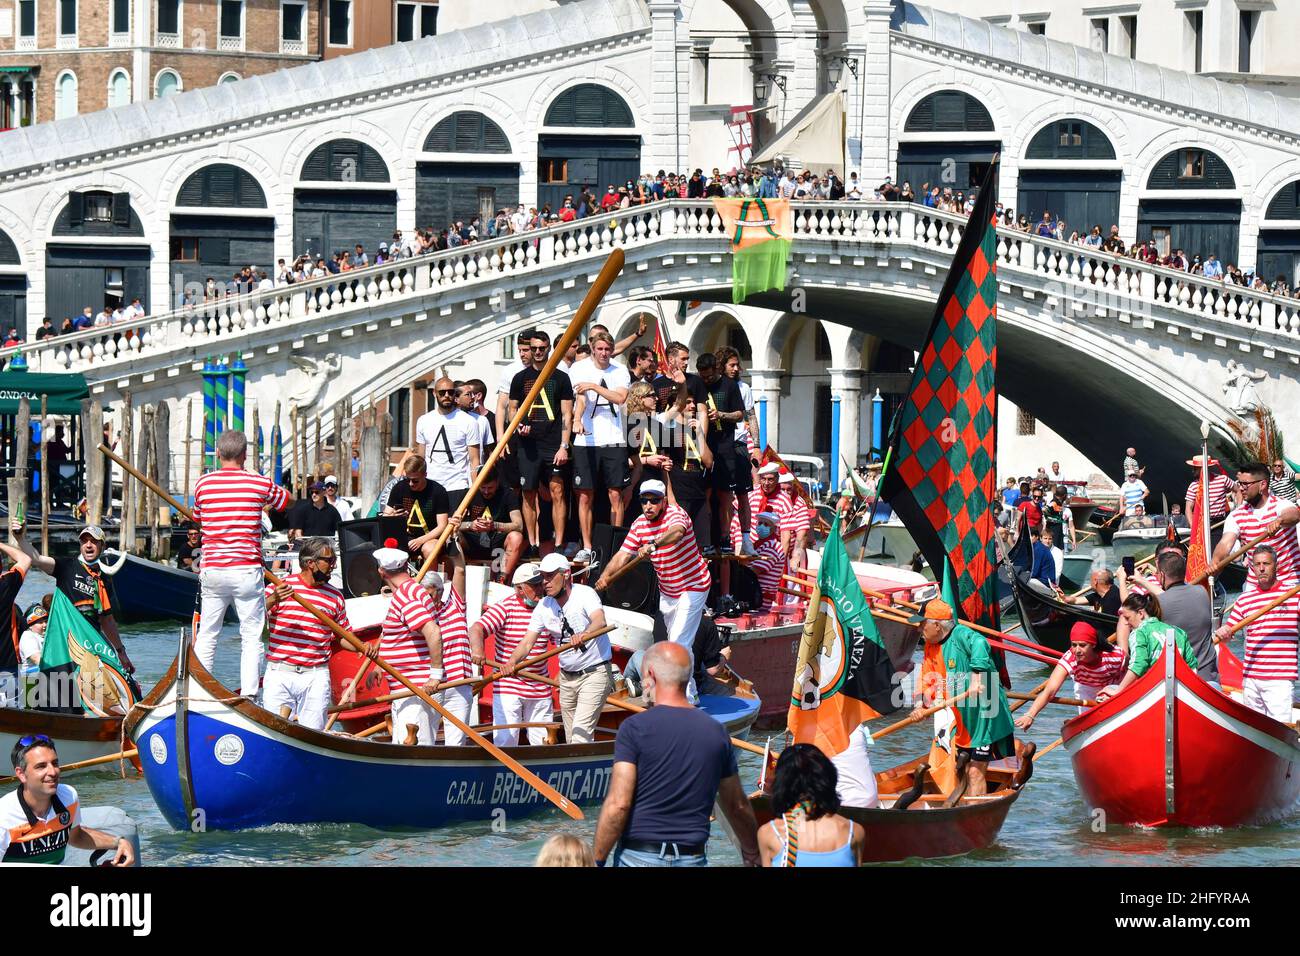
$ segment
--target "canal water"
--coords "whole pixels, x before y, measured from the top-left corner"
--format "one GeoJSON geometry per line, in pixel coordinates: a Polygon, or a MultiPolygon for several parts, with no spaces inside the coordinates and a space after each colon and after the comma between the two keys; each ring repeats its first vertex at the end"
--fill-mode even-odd
{"type": "MultiPolygon", "coordinates": [[[[358,825],[285,825],[244,832],[177,833],[170,828],[159,813],[142,778],[119,779],[115,770],[77,773],[67,780],[77,788],[84,806],[114,806],[123,809],[139,826],[145,865],[347,865],[530,866],[542,844],[551,834],[567,832],[589,841],[593,835],[598,808],[588,808],[586,821],[572,822],[555,810],[529,819],[509,821],[500,833],[488,823],[463,824],[432,831],[381,831],[358,825]]],[[[1173,865],[1284,865],[1300,859],[1300,816],[1270,826],[1227,831],[1195,830],[1163,831],[1100,825],[1080,797],[1065,750],[1059,747],[1036,762],[1033,779],[1011,811],[997,843],[990,849],[936,864],[985,866],[1082,865],[1168,866],[1173,865]]],[[[142,687],[149,689],[165,672],[178,648],[179,624],[167,623],[126,627],[123,632],[142,687]]],[[[877,769],[905,762],[929,750],[929,721],[879,740],[871,755],[877,769]]],[[[1048,706],[1027,736],[1043,747],[1055,740],[1073,708],[1048,706]]],[[[216,675],[229,685],[238,682],[238,640],[234,628],[228,625],[218,650],[216,675]]],[[[1009,662],[1014,688],[1028,691],[1047,677],[1050,668],[1012,655],[1009,662]]],[[[715,822],[708,853],[714,865],[737,865],[740,857],[715,822]]],[[[50,590],[50,579],[33,571],[19,599],[24,608],[50,590]]],[[[749,790],[756,784],[760,758],[738,750],[742,784],[749,790]]],[[[1233,767],[1224,767],[1224,786],[1233,786],[1233,767]]]]}

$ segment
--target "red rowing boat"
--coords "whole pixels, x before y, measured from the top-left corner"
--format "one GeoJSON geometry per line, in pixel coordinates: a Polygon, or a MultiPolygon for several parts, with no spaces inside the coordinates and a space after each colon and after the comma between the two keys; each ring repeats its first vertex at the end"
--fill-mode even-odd
{"type": "MultiPolygon", "coordinates": [[[[957,856],[989,847],[995,842],[1010,809],[1033,773],[1032,745],[1019,756],[990,763],[986,772],[989,793],[978,797],[963,796],[955,806],[947,807],[946,799],[928,773],[924,757],[876,774],[880,800],[880,808],[841,807],[839,813],[865,829],[864,863],[888,863],[913,858],[928,859],[957,856]]],[[[750,800],[760,827],[773,818],[767,793],[752,793],[750,800]]]]}
{"type": "Polygon", "coordinates": [[[1062,736],[1081,790],[1090,806],[1104,810],[1107,823],[1153,826],[1230,827],[1268,822],[1292,811],[1300,794],[1300,742],[1294,729],[1250,709],[1209,686],[1177,655],[1165,651],[1143,676],[1120,695],[1065,723],[1062,736]]]}

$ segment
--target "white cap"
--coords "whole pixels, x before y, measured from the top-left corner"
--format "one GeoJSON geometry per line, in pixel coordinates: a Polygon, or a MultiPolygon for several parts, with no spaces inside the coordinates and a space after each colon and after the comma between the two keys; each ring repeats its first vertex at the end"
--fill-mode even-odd
{"type": "Polygon", "coordinates": [[[524,563],[517,568],[514,573],[512,579],[512,584],[517,585],[534,581],[540,577],[540,571],[537,565],[532,563],[524,563]]]}
{"type": "Polygon", "coordinates": [[[379,567],[387,571],[396,571],[405,569],[409,563],[410,559],[408,552],[395,548],[379,548],[374,551],[373,555],[379,567]]]}
{"type": "Polygon", "coordinates": [[[570,563],[564,555],[558,552],[552,552],[541,559],[538,570],[542,573],[551,573],[559,571],[569,571],[571,567],[570,563]]]}
{"type": "Polygon", "coordinates": [[[765,511],[757,514],[756,518],[759,520],[765,520],[778,526],[781,520],[777,514],[769,511],[765,511]]]}
{"type": "Polygon", "coordinates": [[[655,479],[650,479],[641,484],[639,490],[639,494],[650,494],[662,497],[666,495],[666,488],[662,481],[655,479]]]}
{"type": "Polygon", "coordinates": [[[88,536],[101,543],[106,541],[106,536],[103,530],[97,525],[88,525],[79,532],[79,539],[88,536]]]}
{"type": "Polygon", "coordinates": [[[337,477],[331,475],[327,475],[322,479],[322,483],[327,486],[331,485],[338,486],[339,483],[337,477]]]}
{"type": "Polygon", "coordinates": [[[758,475],[779,474],[780,472],[780,466],[777,462],[773,461],[764,465],[758,469],[758,475]]]}
{"type": "Polygon", "coordinates": [[[787,483],[795,481],[795,476],[790,472],[785,472],[780,474],[780,483],[787,483]]]}

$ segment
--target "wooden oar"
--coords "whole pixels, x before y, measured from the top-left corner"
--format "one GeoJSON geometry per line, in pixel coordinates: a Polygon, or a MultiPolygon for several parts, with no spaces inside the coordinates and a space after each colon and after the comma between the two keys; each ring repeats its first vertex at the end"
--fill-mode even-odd
{"type": "MultiPolygon", "coordinates": [[[[1047,703],[1059,704],[1080,707],[1094,707],[1098,705],[1095,701],[1087,701],[1074,698],[1056,696],[1048,699],[1047,703]]],[[[1006,691],[1006,696],[1011,699],[1027,702],[1035,700],[1038,695],[1019,692],[1006,691]]]]}
{"type": "Polygon", "coordinates": [[[1032,758],[1035,762],[1043,755],[1055,749],[1063,743],[1063,738],[1059,736],[1056,740],[1045,748],[1036,752],[1032,758]]]}
{"type": "MultiPolygon", "coordinates": [[[[134,748],[123,751],[59,766],[61,773],[129,759],[138,755],[138,750],[134,748]]],[[[15,776],[0,777],[0,784],[6,784],[18,780],[15,776]]]]}
{"type": "MultiPolygon", "coordinates": [[[[498,459],[504,452],[510,439],[531,410],[534,402],[565,355],[570,345],[577,341],[587,323],[593,318],[602,300],[623,268],[625,255],[621,247],[616,247],[609,255],[564,333],[554,344],[551,354],[512,419],[498,437],[496,445],[454,512],[456,518],[462,518],[483,483],[491,473],[498,459]]],[[[420,581],[436,562],[452,532],[452,524],[450,520],[435,542],[434,547],[413,578],[420,581]]]]}
{"type": "Polygon", "coordinates": [[[367,656],[354,675],[351,684],[345,692],[343,698],[338,705],[329,709],[330,716],[323,730],[329,732],[337,720],[339,713],[349,708],[357,693],[361,680],[368,671],[372,662],[367,656]]]}
{"type": "Polygon", "coordinates": [[[646,559],[642,555],[638,554],[613,573],[610,577],[603,585],[599,585],[595,590],[604,591],[646,559]]]}
{"type": "MultiPolygon", "coordinates": [[[[640,713],[649,709],[612,696],[606,699],[606,703],[629,712],[640,713]]],[[[733,746],[762,756],[765,752],[765,749],[742,739],[734,737],[729,737],[733,746]]],[[[530,675],[528,679],[556,688],[560,686],[558,681],[548,676],[530,675]]],[[[499,671],[493,679],[503,675],[499,671]]],[[[490,661],[489,666],[494,666],[490,661]]]]}
{"type": "MultiPolygon", "coordinates": [[[[1245,628],[1261,617],[1274,609],[1289,599],[1300,593],[1300,585],[1284,593],[1264,607],[1253,613],[1231,628],[1228,637],[1245,628]]],[[[1217,632],[1213,635],[1213,644],[1223,643],[1217,632]]]]}
{"type": "Polygon", "coordinates": [[[881,738],[920,721],[960,702],[982,688],[972,687],[957,696],[916,713],[910,715],[906,718],[892,724],[880,731],[871,733],[872,740],[877,740],[881,738]]]}
{"type": "MultiPolygon", "coordinates": [[[[617,629],[615,625],[609,625],[535,657],[526,659],[517,665],[517,672],[536,665],[564,652],[578,647],[604,634],[609,633],[617,629]]],[[[413,696],[408,690],[389,694],[354,704],[341,703],[330,708],[328,712],[336,714],[351,710],[361,709],[375,704],[388,703],[413,696]]],[[[489,683],[507,675],[501,671],[491,676],[475,676],[441,684],[443,690],[464,686],[477,685],[478,690],[489,683]]],[[[538,675],[528,674],[522,679],[537,680],[538,675]]]]}
{"type": "Polygon", "coordinates": [[[1203,571],[1185,582],[1189,585],[1198,585],[1212,575],[1216,577],[1231,563],[1269,538],[1271,534],[1265,533],[1241,546],[1222,559],[1211,564],[1203,571]]]}
{"type": "MultiPolygon", "coordinates": [[[[465,734],[468,738],[493,756],[574,820],[585,819],[582,811],[557,790],[467,725],[382,658],[374,657],[375,664],[417,696],[423,702],[434,709],[442,718],[465,734]]],[[[292,597],[295,601],[335,635],[360,653],[365,654],[369,649],[365,643],[324,614],[321,610],[294,591],[292,597]]],[[[101,443],[99,448],[156,494],[167,501],[191,522],[196,522],[193,514],[154,482],[129,463],[119,457],[101,443]]],[[[263,567],[264,577],[274,586],[283,582],[263,567]]]]}

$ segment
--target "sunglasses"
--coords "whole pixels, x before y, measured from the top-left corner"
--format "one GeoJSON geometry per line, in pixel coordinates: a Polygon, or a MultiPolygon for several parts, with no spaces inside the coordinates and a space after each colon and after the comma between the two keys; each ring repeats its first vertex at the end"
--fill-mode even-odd
{"type": "Polygon", "coordinates": [[[331,568],[337,564],[337,557],[333,557],[329,558],[317,558],[313,560],[325,564],[331,568]]]}
{"type": "Polygon", "coordinates": [[[644,495],[639,498],[639,503],[643,505],[647,503],[659,503],[664,499],[660,496],[648,495],[644,495]]]}
{"type": "Polygon", "coordinates": [[[436,390],[436,394],[441,395],[456,395],[458,390],[454,389],[440,389],[436,390]]]}
{"type": "Polygon", "coordinates": [[[43,734],[27,735],[19,739],[18,743],[20,747],[29,747],[35,744],[43,744],[52,745],[54,741],[48,736],[43,734]]]}

